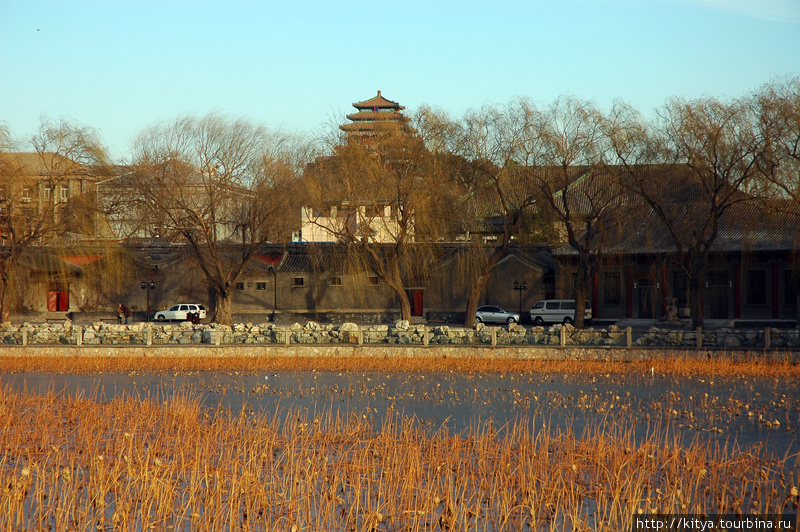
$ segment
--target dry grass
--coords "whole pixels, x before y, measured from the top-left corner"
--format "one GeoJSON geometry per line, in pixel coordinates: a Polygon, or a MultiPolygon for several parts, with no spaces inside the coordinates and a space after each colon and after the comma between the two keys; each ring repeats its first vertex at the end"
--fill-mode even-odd
{"type": "Polygon", "coordinates": [[[777,354],[766,355],[757,352],[744,356],[734,357],[717,353],[701,358],[694,352],[671,354],[654,352],[652,359],[630,362],[531,360],[500,358],[431,357],[393,358],[360,357],[232,356],[177,357],[169,356],[130,356],[123,353],[100,357],[90,356],[51,357],[41,356],[0,356],[0,372],[87,373],[205,371],[303,371],[308,370],[353,371],[458,372],[500,373],[515,372],[581,374],[602,374],[657,373],[678,376],[695,375],[800,379],[800,365],[790,357],[777,354]]]}
{"type": "Polygon", "coordinates": [[[635,513],[765,512],[797,511],[797,457],[764,457],[758,448],[744,449],[694,440],[683,444],[668,422],[655,423],[646,437],[637,441],[633,435],[634,417],[603,419],[580,435],[546,426],[543,419],[524,419],[503,428],[485,422],[458,434],[427,427],[389,411],[381,420],[370,419],[368,414],[342,416],[330,411],[316,416],[289,410],[267,415],[204,410],[197,398],[182,395],[163,403],[124,396],[108,402],[53,393],[38,397],[5,389],[0,394],[0,530],[251,530],[366,531],[471,530],[485,531],[552,530],[627,530],[635,513]]]}

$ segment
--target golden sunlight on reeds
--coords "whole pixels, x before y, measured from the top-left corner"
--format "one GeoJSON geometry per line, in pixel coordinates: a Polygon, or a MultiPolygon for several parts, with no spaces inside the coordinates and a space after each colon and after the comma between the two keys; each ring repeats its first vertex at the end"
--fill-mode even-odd
{"type": "Polygon", "coordinates": [[[43,396],[14,392],[7,387],[0,392],[0,530],[121,530],[410,531],[629,530],[633,515],[656,513],[797,512],[797,456],[765,457],[760,449],[682,440],[667,421],[655,422],[644,437],[634,439],[635,416],[603,419],[579,434],[549,426],[548,420],[534,417],[501,427],[485,421],[454,435],[445,428],[430,428],[390,410],[375,420],[368,412],[343,416],[332,410],[317,414],[288,410],[265,414],[204,409],[198,398],[186,394],[162,402],[123,396],[104,403],[94,398],[52,392],[43,396]]]}
{"type": "Polygon", "coordinates": [[[636,374],[656,373],[677,376],[704,375],[724,377],[770,377],[791,379],[800,377],[800,365],[792,357],[754,352],[747,356],[732,356],[716,353],[698,357],[697,352],[653,354],[648,360],[626,362],[617,361],[562,360],[450,357],[381,357],[359,356],[354,357],[324,356],[132,356],[116,352],[108,356],[0,356],[0,373],[35,372],[76,374],[81,373],[203,371],[353,371],[462,372],[497,373],[516,372],[582,374],[636,374]]]}

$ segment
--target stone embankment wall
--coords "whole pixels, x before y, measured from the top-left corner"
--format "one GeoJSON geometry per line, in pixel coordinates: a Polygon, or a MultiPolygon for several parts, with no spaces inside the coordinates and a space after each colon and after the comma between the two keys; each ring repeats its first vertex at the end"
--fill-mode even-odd
{"type": "Polygon", "coordinates": [[[480,323],[473,329],[415,325],[400,320],[392,326],[386,324],[359,326],[353,323],[321,325],[315,322],[286,326],[269,323],[226,326],[215,324],[160,324],[138,323],[127,325],[96,323],[90,326],[77,326],[67,321],[54,324],[0,324],[0,345],[65,345],[88,346],[117,345],[121,346],[198,345],[309,345],[354,344],[358,345],[441,346],[467,345],[476,346],[525,346],[642,347],[747,349],[752,348],[800,348],[800,333],[797,329],[783,330],[740,331],[728,329],[712,331],[691,331],[653,328],[635,339],[630,331],[612,325],[606,329],[576,329],[572,326],[526,327],[516,324],[494,328],[480,323]]]}
{"type": "Polygon", "coordinates": [[[712,331],[694,330],[689,331],[669,329],[661,329],[657,327],[652,327],[643,335],[635,340],[633,344],[637,346],[660,346],[689,348],[693,347],[738,349],[745,348],[793,349],[800,348],[800,331],[796,329],[739,330],[728,328],[717,329],[712,331]]]}

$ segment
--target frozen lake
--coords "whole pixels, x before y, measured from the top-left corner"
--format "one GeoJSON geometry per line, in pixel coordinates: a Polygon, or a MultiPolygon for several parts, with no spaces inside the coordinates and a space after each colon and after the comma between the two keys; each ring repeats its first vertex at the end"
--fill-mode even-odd
{"type": "Polygon", "coordinates": [[[554,430],[571,428],[579,437],[586,428],[596,429],[617,422],[634,423],[637,436],[645,436],[654,424],[670,424],[684,440],[698,438],[745,446],[758,444],[763,452],[773,452],[780,456],[797,453],[800,422],[800,388],[796,381],[777,379],[684,377],[646,374],[571,375],[539,373],[471,374],[448,372],[441,373],[288,371],[275,373],[213,372],[142,374],[63,375],[28,373],[0,374],[0,386],[40,394],[51,391],[109,400],[122,394],[163,400],[178,393],[201,396],[204,408],[263,413],[302,412],[321,419],[334,415],[368,416],[377,428],[389,418],[408,416],[431,428],[444,427],[455,433],[489,421],[499,428],[526,417],[536,429],[546,425],[554,430]]]}

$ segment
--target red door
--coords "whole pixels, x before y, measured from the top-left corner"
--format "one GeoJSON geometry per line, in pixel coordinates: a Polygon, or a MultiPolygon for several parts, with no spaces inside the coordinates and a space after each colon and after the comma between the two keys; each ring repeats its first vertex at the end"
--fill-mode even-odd
{"type": "Polygon", "coordinates": [[[47,310],[50,311],[65,311],[69,310],[69,296],[68,291],[64,286],[54,284],[50,286],[50,289],[48,293],[47,310]]]}
{"type": "Polygon", "coordinates": [[[423,291],[418,289],[413,290],[408,290],[408,294],[411,306],[411,310],[412,316],[423,316],[423,291]]]}

